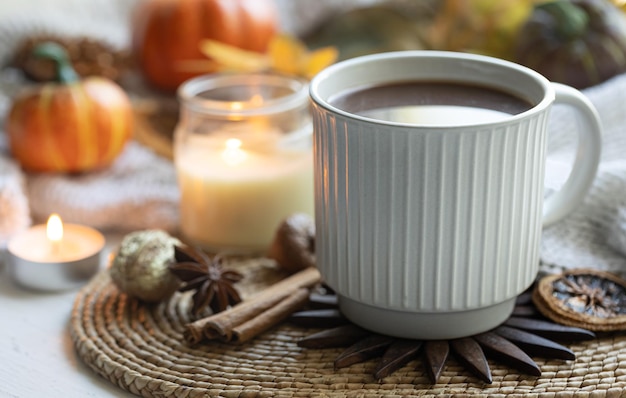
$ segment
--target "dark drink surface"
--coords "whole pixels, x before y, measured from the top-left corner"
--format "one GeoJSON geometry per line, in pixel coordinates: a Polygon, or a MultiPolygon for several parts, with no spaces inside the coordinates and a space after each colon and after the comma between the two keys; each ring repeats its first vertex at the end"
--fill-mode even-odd
{"type": "Polygon", "coordinates": [[[424,125],[437,125],[446,126],[492,122],[502,120],[528,110],[533,106],[529,102],[500,90],[482,86],[447,82],[434,82],[408,81],[388,84],[364,87],[340,93],[328,99],[331,105],[350,113],[384,121],[424,125]]]}

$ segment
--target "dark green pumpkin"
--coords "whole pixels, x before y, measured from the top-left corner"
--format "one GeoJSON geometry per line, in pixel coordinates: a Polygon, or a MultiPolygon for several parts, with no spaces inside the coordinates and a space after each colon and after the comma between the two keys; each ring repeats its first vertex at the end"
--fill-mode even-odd
{"type": "Polygon", "coordinates": [[[600,83],[618,74],[626,72],[626,16],[617,8],[607,0],[556,0],[537,4],[529,18],[520,30],[515,53],[515,61],[536,70],[552,81],[563,83],[581,89],[600,83]]]}

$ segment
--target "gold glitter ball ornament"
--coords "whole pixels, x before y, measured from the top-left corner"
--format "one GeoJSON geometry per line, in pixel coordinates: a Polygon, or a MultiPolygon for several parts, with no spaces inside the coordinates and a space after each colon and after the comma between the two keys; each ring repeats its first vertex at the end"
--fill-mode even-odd
{"type": "Polygon", "coordinates": [[[175,245],[181,243],[162,230],[144,230],[130,233],[123,238],[119,249],[115,256],[110,269],[110,275],[114,283],[122,292],[146,302],[155,303],[170,297],[180,286],[180,280],[169,270],[169,266],[175,262],[175,245]]]}

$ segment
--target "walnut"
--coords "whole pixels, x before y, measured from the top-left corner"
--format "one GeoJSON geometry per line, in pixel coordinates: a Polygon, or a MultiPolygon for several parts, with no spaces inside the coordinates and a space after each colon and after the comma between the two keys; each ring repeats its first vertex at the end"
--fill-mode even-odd
{"type": "Polygon", "coordinates": [[[316,262],[315,255],[315,225],[313,219],[307,215],[300,212],[290,216],[282,222],[277,231],[267,255],[269,258],[274,259],[285,271],[294,272],[309,267],[315,266],[316,262]]]}

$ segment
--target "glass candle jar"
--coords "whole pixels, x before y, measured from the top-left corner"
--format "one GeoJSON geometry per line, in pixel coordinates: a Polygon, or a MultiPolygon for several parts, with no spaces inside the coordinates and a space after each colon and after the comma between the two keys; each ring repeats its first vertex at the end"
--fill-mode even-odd
{"type": "Polygon", "coordinates": [[[308,102],[308,82],[287,76],[264,74],[213,74],[199,77],[186,82],[179,88],[180,116],[175,132],[174,157],[181,197],[180,208],[180,228],[184,239],[212,251],[246,253],[262,252],[268,248],[281,221],[294,212],[313,214],[314,202],[312,160],[312,128],[308,102]]]}

